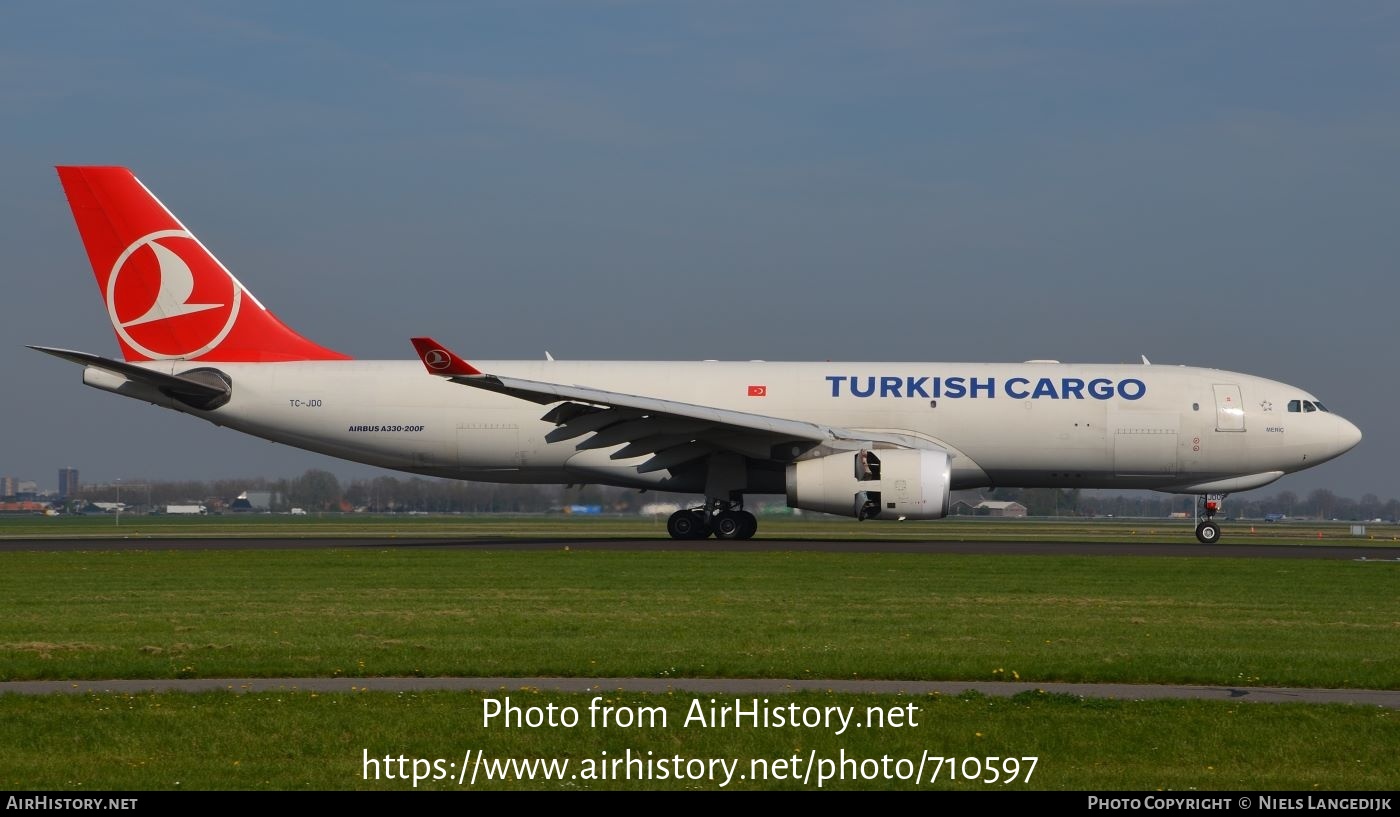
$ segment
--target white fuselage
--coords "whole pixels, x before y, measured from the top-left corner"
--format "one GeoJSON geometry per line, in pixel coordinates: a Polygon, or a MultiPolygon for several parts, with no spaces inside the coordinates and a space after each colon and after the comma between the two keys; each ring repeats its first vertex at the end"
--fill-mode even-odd
{"type": "MultiPolygon", "coordinates": [[[[1198,493],[1246,490],[1335,457],[1355,444],[1361,433],[1345,419],[1324,410],[1288,410],[1314,397],[1291,385],[1242,374],[1194,367],[1139,365],[880,363],[477,361],[482,370],[503,376],[588,387],[868,431],[895,432],[923,439],[950,451],[953,489],[993,486],[1123,487],[1198,493]]],[[[619,446],[580,451],[580,439],[546,442],[554,424],[541,419],[549,406],[463,386],[427,374],[417,360],[211,364],[232,380],[232,398],[216,411],[193,411],[148,388],[88,368],[86,383],[174,408],[268,440],[386,468],[459,479],[535,483],[595,483],[696,492],[703,491],[703,475],[669,470],[638,474],[636,465],[647,458],[610,459],[619,446]]],[[[782,493],[781,471],[749,478],[748,493],[782,493]]],[[[197,363],[167,362],[140,365],[172,375],[203,367],[197,363]]]]}

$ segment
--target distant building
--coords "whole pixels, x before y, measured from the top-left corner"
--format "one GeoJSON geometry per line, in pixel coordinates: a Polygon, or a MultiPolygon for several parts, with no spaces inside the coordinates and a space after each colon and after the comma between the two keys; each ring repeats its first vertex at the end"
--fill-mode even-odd
{"type": "Polygon", "coordinates": [[[15,478],[6,476],[7,477],[0,477],[0,497],[13,497],[18,491],[17,482],[15,478]]]}
{"type": "Polygon", "coordinates": [[[949,516],[981,516],[1019,518],[1027,516],[1027,508],[1020,503],[1012,501],[978,500],[973,501],[965,500],[956,500],[950,505],[949,516]]]}
{"type": "Polygon", "coordinates": [[[36,482],[28,480],[21,480],[16,482],[16,496],[36,496],[38,493],[38,487],[36,482]]]}
{"type": "Polygon", "coordinates": [[[78,469],[70,467],[66,467],[59,470],[58,481],[58,491],[60,498],[69,498],[77,496],[79,489],[79,474],[78,469]]]}
{"type": "Polygon", "coordinates": [[[975,515],[976,511],[976,505],[966,500],[958,500],[950,504],[949,515],[954,516],[968,516],[975,515]]]}
{"type": "Polygon", "coordinates": [[[12,501],[8,502],[0,502],[0,513],[24,513],[29,514],[38,513],[42,513],[49,508],[46,503],[34,501],[12,501]]]}
{"type": "Polygon", "coordinates": [[[229,510],[235,512],[254,512],[265,513],[270,512],[273,499],[273,491],[244,491],[227,506],[229,510]]]}
{"type": "Polygon", "coordinates": [[[976,515],[983,516],[1015,518],[1023,518],[1027,516],[1027,507],[1015,501],[1000,501],[984,500],[974,508],[976,515]]]}

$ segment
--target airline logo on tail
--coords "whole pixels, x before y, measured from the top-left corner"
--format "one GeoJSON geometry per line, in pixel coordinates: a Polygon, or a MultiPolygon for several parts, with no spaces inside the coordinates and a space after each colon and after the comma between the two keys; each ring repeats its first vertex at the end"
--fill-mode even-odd
{"type": "Polygon", "coordinates": [[[126,361],[176,359],[218,362],[255,362],[347,359],[344,355],[317,345],[293,331],[269,312],[129,170],[119,167],[61,166],[58,172],[126,361]]]}
{"type": "Polygon", "coordinates": [[[451,365],[451,360],[449,355],[444,351],[440,349],[432,349],[424,353],[423,358],[423,362],[430,368],[434,370],[447,370],[451,365]]]}
{"type": "Polygon", "coordinates": [[[202,270],[197,279],[191,265],[207,264],[207,255],[202,253],[194,237],[187,230],[161,230],[144,236],[133,243],[116,259],[108,279],[106,298],[109,315],[118,335],[133,349],[152,359],[172,357],[196,358],[218,347],[234,327],[239,313],[242,291],[222,269],[202,270]],[[182,331],[174,332],[150,325],[166,321],[180,321],[182,331]],[[196,294],[196,280],[202,285],[196,294]]]}

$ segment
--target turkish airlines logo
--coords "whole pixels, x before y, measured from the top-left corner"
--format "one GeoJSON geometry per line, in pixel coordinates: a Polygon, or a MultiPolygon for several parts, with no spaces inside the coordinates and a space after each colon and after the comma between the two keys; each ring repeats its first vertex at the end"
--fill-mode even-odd
{"type": "Polygon", "coordinates": [[[155,231],[133,242],[117,258],[108,279],[106,297],[109,316],[117,333],[132,349],[151,359],[196,358],[216,348],[233,328],[239,312],[242,290],[222,266],[185,230],[155,231]]]}
{"type": "Polygon", "coordinates": [[[766,385],[749,385],[747,393],[749,397],[766,397],[767,393],[766,385]]]}
{"type": "Polygon", "coordinates": [[[429,368],[437,370],[444,370],[450,367],[451,363],[450,355],[441,349],[431,349],[423,355],[424,362],[429,368]]]}

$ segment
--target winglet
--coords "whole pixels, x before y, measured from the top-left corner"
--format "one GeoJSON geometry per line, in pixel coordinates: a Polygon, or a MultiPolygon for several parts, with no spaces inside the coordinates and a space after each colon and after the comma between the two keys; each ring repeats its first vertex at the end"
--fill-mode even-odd
{"type": "Polygon", "coordinates": [[[425,337],[416,337],[411,340],[422,362],[431,374],[448,377],[457,376],[480,376],[482,372],[433,339],[425,337]]]}

